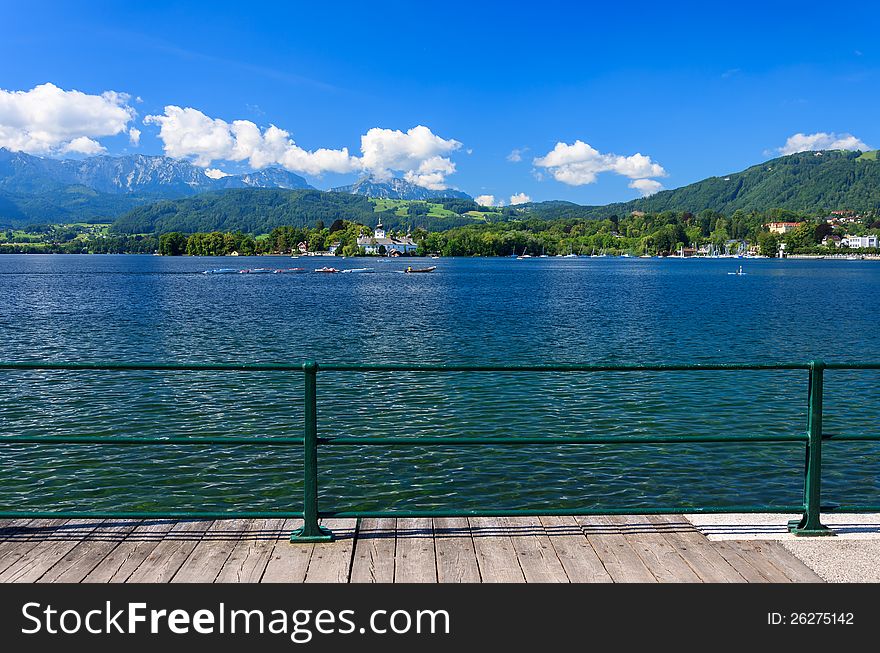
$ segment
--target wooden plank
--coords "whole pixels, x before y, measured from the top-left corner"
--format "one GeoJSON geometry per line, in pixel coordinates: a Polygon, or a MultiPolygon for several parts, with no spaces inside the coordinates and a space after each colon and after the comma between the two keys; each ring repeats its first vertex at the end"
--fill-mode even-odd
{"type": "Polygon", "coordinates": [[[468,521],[471,529],[482,582],[525,582],[525,577],[519,564],[515,550],[506,529],[500,522],[499,518],[477,517],[470,517],[468,521]]]}
{"type": "Polygon", "coordinates": [[[87,583],[120,583],[125,582],[133,572],[137,569],[159,544],[176,523],[173,519],[150,519],[142,522],[81,581],[87,583]]]}
{"type": "Polygon", "coordinates": [[[437,583],[437,571],[436,554],[434,544],[433,523],[431,518],[408,518],[406,519],[397,519],[396,534],[396,548],[394,560],[394,583],[437,583]]]}
{"type": "Polygon", "coordinates": [[[573,517],[561,517],[545,516],[540,517],[540,521],[570,582],[577,583],[608,583],[614,582],[598,555],[584,534],[580,526],[573,517]]]}
{"type": "Polygon", "coordinates": [[[793,582],[822,583],[826,582],[818,574],[802,561],[789,551],[778,541],[766,541],[761,543],[761,547],[764,553],[771,563],[786,575],[793,582]]]}
{"type": "Polygon", "coordinates": [[[249,527],[251,519],[221,519],[214,522],[172,578],[171,583],[211,583],[216,579],[235,547],[249,527]]]}
{"type": "Polygon", "coordinates": [[[349,581],[356,529],[356,519],[330,519],[321,523],[336,534],[336,540],[332,542],[315,544],[309,563],[305,579],[305,583],[344,583],[349,581]]]}
{"type": "Polygon", "coordinates": [[[396,518],[365,518],[359,522],[352,565],[350,583],[394,583],[396,536],[396,518]]]}
{"type": "Polygon", "coordinates": [[[570,582],[563,566],[546,534],[539,518],[535,517],[504,517],[501,521],[507,528],[523,574],[527,583],[565,583],[570,582]]]}
{"type": "Polygon", "coordinates": [[[0,552],[2,548],[6,543],[17,541],[17,537],[24,532],[28,525],[35,521],[31,519],[11,519],[7,520],[3,520],[3,524],[0,527],[0,552]]]}
{"type": "Polygon", "coordinates": [[[614,582],[658,582],[656,578],[635,551],[616,525],[609,521],[607,517],[597,516],[580,516],[575,518],[577,523],[584,529],[585,536],[599,557],[604,567],[614,582]]]}
{"type": "Polygon", "coordinates": [[[233,582],[237,583],[248,582],[259,582],[263,575],[276,544],[281,539],[289,539],[290,531],[284,530],[286,519],[255,519],[250,522],[247,530],[233,549],[214,582],[220,583],[233,582]]]}
{"type": "Polygon", "coordinates": [[[163,539],[142,561],[125,581],[131,583],[169,583],[174,576],[212,525],[212,521],[198,521],[188,520],[177,522],[165,535],[163,539]]]}
{"type": "Polygon", "coordinates": [[[715,543],[718,548],[722,550],[728,548],[733,550],[761,574],[768,582],[788,583],[792,582],[790,578],[772,563],[767,556],[763,545],[768,543],[750,540],[736,541],[729,540],[715,543]]]}
{"type": "Polygon", "coordinates": [[[741,552],[729,546],[724,541],[709,541],[712,548],[720,555],[749,583],[763,583],[770,582],[769,578],[761,573],[760,569],[752,564],[741,552]]]}
{"type": "Polygon", "coordinates": [[[640,515],[633,516],[613,516],[609,518],[611,522],[617,525],[625,537],[653,574],[661,582],[701,582],[699,577],[680,554],[678,550],[667,541],[649,521],[646,516],[640,515]]]}
{"type": "Polygon", "coordinates": [[[79,543],[57,562],[38,580],[42,583],[79,583],[94,569],[140,524],[140,520],[127,520],[123,521],[108,521],[101,525],[86,539],[79,543]]]}
{"type": "Polygon", "coordinates": [[[467,518],[433,518],[434,542],[437,567],[438,583],[480,583],[481,579],[474,542],[467,518]]]}
{"type": "MultiPolygon", "coordinates": [[[[101,524],[103,520],[87,519],[69,521],[60,525],[48,527],[40,533],[35,535],[37,544],[28,550],[3,572],[0,576],[0,582],[32,583],[40,579],[56,562],[62,558],[80,542],[86,538],[101,524]]],[[[27,546],[28,542],[22,545],[27,546]]]]}
{"type": "Polygon", "coordinates": [[[650,515],[648,521],[658,527],[662,535],[694,571],[702,582],[723,583],[738,583],[745,582],[744,578],[713,548],[707,538],[699,532],[685,518],[669,515],[650,515]]]}
{"type": "Polygon", "coordinates": [[[275,543],[265,570],[259,581],[269,583],[300,583],[304,582],[315,544],[294,544],[289,541],[290,533],[302,525],[302,520],[289,519],[285,521],[282,531],[275,543]]]}
{"type": "Polygon", "coordinates": [[[8,568],[38,543],[37,535],[47,527],[55,527],[65,524],[68,520],[43,519],[39,520],[21,520],[25,523],[7,533],[7,538],[0,543],[0,575],[8,568]]]}

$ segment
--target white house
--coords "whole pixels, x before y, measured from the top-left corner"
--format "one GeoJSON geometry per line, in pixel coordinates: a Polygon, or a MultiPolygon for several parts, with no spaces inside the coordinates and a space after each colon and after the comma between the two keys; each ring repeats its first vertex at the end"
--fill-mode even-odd
{"type": "Polygon", "coordinates": [[[878,248],[878,235],[861,236],[847,235],[841,240],[841,246],[852,248],[878,248]]]}
{"type": "Polygon", "coordinates": [[[373,236],[362,236],[357,239],[357,244],[359,248],[363,248],[366,254],[378,254],[383,253],[390,256],[411,253],[415,253],[418,246],[409,235],[402,238],[398,238],[388,237],[380,221],[375,228],[373,236]]]}

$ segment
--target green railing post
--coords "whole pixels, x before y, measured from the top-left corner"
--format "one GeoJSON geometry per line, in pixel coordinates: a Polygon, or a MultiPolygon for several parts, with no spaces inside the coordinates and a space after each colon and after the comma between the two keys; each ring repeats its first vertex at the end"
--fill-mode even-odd
{"type": "Polygon", "coordinates": [[[292,533],[289,541],[295,543],[331,542],[334,538],[333,532],[320,526],[318,522],[318,483],[317,448],[318,444],[317,425],[317,376],[318,366],[315,361],[308,361],[302,365],[304,376],[304,489],[303,526],[292,533]]]}
{"type": "Polygon", "coordinates": [[[821,482],[821,459],[823,416],[823,382],[825,365],[823,361],[814,360],[810,362],[809,375],[808,434],[805,472],[804,495],[804,514],[800,520],[789,522],[789,530],[797,536],[820,536],[835,535],[834,531],[823,525],[820,520],[821,482]]]}

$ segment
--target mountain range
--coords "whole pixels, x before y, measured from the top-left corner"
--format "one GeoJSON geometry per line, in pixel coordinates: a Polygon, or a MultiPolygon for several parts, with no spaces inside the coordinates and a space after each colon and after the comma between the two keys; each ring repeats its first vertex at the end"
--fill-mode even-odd
{"type": "Polygon", "coordinates": [[[111,220],[134,207],[161,199],[178,198],[215,190],[242,188],[266,188],[309,189],[313,188],[302,177],[278,168],[269,168],[244,174],[209,177],[205,170],[185,161],[159,156],[136,155],[116,156],[97,156],[80,159],[62,159],[44,158],[0,148],[0,220],[5,223],[18,224],[38,222],[73,222],[103,219],[111,220]]]}
{"type": "Polygon", "coordinates": [[[419,186],[403,179],[395,178],[385,182],[377,182],[368,178],[364,178],[351,185],[336,187],[330,191],[359,195],[379,199],[420,200],[427,200],[443,198],[473,199],[469,194],[460,191],[448,189],[444,190],[434,190],[419,186]]]}
{"type": "MultiPolygon", "coordinates": [[[[208,192],[235,189],[260,188],[298,190],[314,190],[303,177],[276,167],[240,174],[208,176],[208,171],[189,162],[162,156],[135,155],[113,156],[103,155],[77,159],[44,158],[0,148],[0,224],[15,225],[42,222],[49,223],[112,220],[134,208],[160,200],[184,198],[208,192]]],[[[380,183],[364,179],[350,186],[337,188],[334,192],[376,197],[415,200],[443,197],[471,198],[460,191],[437,191],[423,188],[399,178],[380,183]]]]}
{"type": "Polygon", "coordinates": [[[880,209],[880,159],[877,152],[825,151],[786,155],[734,173],[712,177],[678,188],[635,200],[601,206],[587,206],[561,201],[530,203],[496,210],[478,206],[462,191],[434,191],[397,178],[381,183],[367,179],[326,192],[313,189],[302,177],[275,167],[244,174],[209,177],[205,170],[190,163],[161,156],[132,155],[63,159],[41,158],[0,148],[0,226],[21,226],[34,223],[118,221],[127,232],[200,228],[252,229],[292,219],[299,225],[342,218],[370,220],[371,216],[393,219],[403,227],[437,229],[478,220],[581,218],[585,219],[627,215],[635,211],[651,212],[712,210],[731,215],[735,210],[760,211],[777,208],[810,213],[840,209],[863,211],[880,209]],[[378,206],[385,199],[406,200],[411,204],[378,206]],[[258,220],[247,216],[248,211],[263,212],[258,220]]]}

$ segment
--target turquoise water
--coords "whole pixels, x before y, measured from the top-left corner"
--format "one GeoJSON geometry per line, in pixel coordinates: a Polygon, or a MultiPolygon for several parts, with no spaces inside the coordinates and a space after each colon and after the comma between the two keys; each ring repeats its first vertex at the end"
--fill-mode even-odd
{"type": "MultiPolygon", "coordinates": [[[[825,360],[880,360],[878,329],[879,263],[858,261],[595,259],[455,259],[394,261],[272,258],[210,259],[133,256],[6,256],[0,257],[0,325],[4,360],[171,362],[263,362],[460,363],[753,362],[825,360]],[[320,267],[375,267],[375,275],[203,275],[198,272],[214,267],[320,267]],[[433,275],[398,274],[408,265],[437,264],[433,275]],[[728,276],[742,262],[746,276],[728,276]]],[[[319,421],[321,435],[387,436],[796,433],[805,430],[806,372],[622,374],[320,374],[319,421]]],[[[325,448],[320,451],[322,509],[637,506],[651,504],[797,504],[802,490],[803,446],[791,444],[696,444],[687,445],[559,447],[411,448],[325,448]]],[[[299,436],[302,428],[302,380],[299,374],[264,373],[28,372],[1,372],[0,435],[299,436]]],[[[32,446],[6,445],[1,448],[0,503],[4,509],[161,510],[299,510],[301,455],[297,448],[32,446]]],[[[831,443],[826,447],[825,501],[880,504],[880,448],[869,444],[831,443]]],[[[876,434],[879,373],[828,372],[826,382],[826,431],[876,434]]]]}

